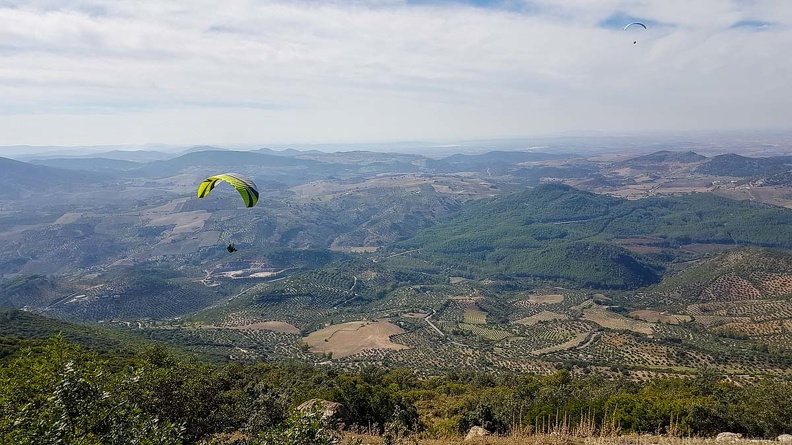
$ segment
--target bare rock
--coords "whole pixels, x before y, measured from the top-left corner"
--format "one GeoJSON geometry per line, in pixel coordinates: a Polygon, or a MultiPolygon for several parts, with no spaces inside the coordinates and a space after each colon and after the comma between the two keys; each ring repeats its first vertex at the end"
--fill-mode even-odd
{"type": "Polygon", "coordinates": [[[738,433],[726,432],[722,432],[717,435],[716,440],[718,442],[729,442],[738,440],[742,438],[742,434],[738,433]]]}
{"type": "Polygon", "coordinates": [[[783,434],[779,436],[778,436],[777,440],[782,443],[792,443],[792,435],[788,434],[783,434]]]}
{"type": "Polygon", "coordinates": [[[470,428],[470,429],[465,438],[466,441],[471,440],[475,438],[488,436],[492,434],[487,430],[482,427],[478,426],[474,426],[470,428]]]}
{"type": "Polygon", "coordinates": [[[347,416],[347,412],[345,408],[342,404],[322,399],[310,399],[297,407],[297,410],[304,412],[317,412],[321,413],[323,419],[331,419],[337,421],[344,421],[347,416]]]}

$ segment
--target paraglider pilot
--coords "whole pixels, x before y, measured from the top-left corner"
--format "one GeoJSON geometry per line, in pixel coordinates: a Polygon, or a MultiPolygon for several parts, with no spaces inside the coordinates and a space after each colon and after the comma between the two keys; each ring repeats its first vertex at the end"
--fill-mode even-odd
{"type": "Polygon", "coordinates": [[[230,243],[227,247],[227,249],[229,253],[233,253],[233,252],[237,251],[233,243],[230,243]]]}

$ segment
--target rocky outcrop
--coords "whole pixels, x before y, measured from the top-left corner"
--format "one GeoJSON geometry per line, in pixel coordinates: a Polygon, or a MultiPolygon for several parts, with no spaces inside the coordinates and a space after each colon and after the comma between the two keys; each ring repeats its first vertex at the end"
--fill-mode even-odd
{"type": "Polygon", "coordinates": [[[465,438],[466,441],[481,437],[488,436],[492,434],[487,430],[482,427],[478,426],[472,426],[468,432],[465,438]]]}
{"type": "Polygon", "coordinates": [[[726,432],[722,432],[717,435],[716,440],[718,442],[729,442],[738,440],[742,438],[742,434],[738,433],[726,432]]]}
{"type": "Polygon", "coordinates": [[[342,404],[322,399],[311,399],[298,406],[297,409],[302,412],[317,412],[321,413],[323,419],[329,419],[338,422],[344,422],[347,417],[347,410],[342,404]]]}

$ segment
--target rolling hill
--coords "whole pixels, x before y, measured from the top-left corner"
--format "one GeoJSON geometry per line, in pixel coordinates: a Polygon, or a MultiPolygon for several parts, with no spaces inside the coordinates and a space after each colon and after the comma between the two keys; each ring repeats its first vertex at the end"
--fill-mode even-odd
{"type": "Polygon", "coordinates": [[[3,191],[2,198],[19,198],[23,196],[34,196],[44,191],[57,190],[73,190],[88,186],[101,184],[108,177],[97,174],[88,174],[42,165],[35,165],[28,163],[0,157],[0,187],[3,191]]]}
{"type": "Polygon", "coordinates": [[[88,324],[69,322],[15,309],[8,309],[0,307],[0,363],[16,354],[23,348],[30,348],[34,350],[42,345],[49,339],[57,335],[62,336],[65,340],[76,343],[93,350],[100,354],[114,357],[123,356],[130,357],[147,346],[155,344],[137,333],[131,332],[123,332],[113,328],[88,324]]]}
{"type": "Polygon", "coordinates": [[[777,156],[762,158],[752,158],[743,156],[736,154],[726,154],[715,156],[695,170],[699,173],[722,176],[747,177],[766,176],[789,171],[792,167],[792,156],[777,156]]]}
{"type": "Polygon", "coordinates": [[[618,163],[620,165],[641,165],[661,163],[693,163],[700,162],[706,159],[706,157],[691,151],[682,152],[663,150],[657,152],[637,157],[618,163]]]}
{"type": "Polygon", "coordinates": [[[491,174],[503,174],[509,171],[519,168],[518,164],[526,162],[539,161],[543,161],[566,158],[570,158],[570,155],[564,155],[536,152],[514,151],[493,151],[485,153],[472,155],[464,154],[456,154],[437,160],[427,160],[426,167],[431,170],[441,172],[478,171],[483,172],[489,170],[491,174]]]}
{"type": "Polygon", "coordinates": [[[145,174],[155,176],[165,176],[175,174],[187,168],[196,169],[209,169],[215,172],[230,168],[240,169],[279,168],[300,168],[317,167],[317,161],[296,159],[291,157],[270,155],[262,153],[225,150],[203,150],[191,152],[175,158],[147,163],[141,171],[145,174]]]}
{"type": "Polygon", "coordinates": [[[89,158],[54,158],[38,160],[32,160],[31,164],[53,167],[68,170],[80,170],[96,172],[109,171],[120,171],[131,170],[142,166],[140,162],[97,157],[89,158]]]}
{"type": "Polygon", "coordinates": [[[233,291],[234,287],[229,285],[220,290],[207,287],[196,280],[183,277],[163,266],[158,267],[135,267],[113,268],[104,273],[85,276],[60,276],[24,275],[0,280],[0,307],[24,308],[41,314],[82,321],[123,321],[149,319],[162,319],[176,317],[210,306],[233,291]]]}
{"type": "Polygon", "coordinates": [[[705,302],[784,298],[792,298],[792,254],[785,251],[753,248],[739,248],[707,259],[699,260],[676,273],[671,274],[660,283],[649,290],[653,292],[677,295],[686,301],[705,302]]]}
{"type": "Polygon", "coordinates": [[[741,244],[790,248],[792,244],[789,222],[792,218],[792,210],[750,202],[734,201],[705,194],[697,194],[631,201],[590,193],[559,184],[547,184],[528,190],[467,204],[459,213],[399,244],[403,249],[421,249],[420,256],[428,261],[443,265],[464,274],[482,277],[491,274],[518,275],[567,280],[586,286],[632,288],[658,281],[664,264],[678,255],[674,250],[681,245],[693,243],[718,244],[741,244]]]}
{"type": "MultiPolygon", "coordinates": [[[[693,152],[661,151],[620,163],[607,156],[578,157],[526,152],[494,152],[433,160],[420,155],[358,151],[335,153],[260,150],[249,152],[196,147],[180,157],[143,164],[100,159],[54,159],[40,162],[103,170],[116,177],[112,186],[92,187],[76,181],[91,174],[22,163],[9,166],[9,175],[25,170],[50,186],[79,187],[79,192],[48,193],[56,203],[43,205],[33,199],[10,200],[0,216],[0,305],[27,308],[11,318],[48,327],[55,322],[25,317],[38,313],[66,319],[108,323],[224,360],[299,360],[350,369],[374,365],[412,368],[431,373],[459,370],[550,372],[561,367],[608,373],[628,369],[640,378],[665,373],[691,373],[710,365],[730,374],[775,373],[789,364],[789,281],[792,209],[689,191],[711,191],[715,181],[725,188],[738,186],[692,170],[711,161],[693,152]],[[263,192],[259,206],[241,211],[235,190],[220,187],[206,200],[194,196],[199,175],[227,170],[250,174],[263,192]],[[548,181],[611,185],[599,194],[548,181]],[[240,251],[228,255],[223,244],[234,240],[240,251]],[[660,197],[662,186],[675,196],[660,197]],[[369,334],[382,343],[367,343],[369,334]]],[[[757,200],[770,191],[755,181],[748,196],[757,200]]],[[[788,193],[779,185],[776,197],[788,193]]]]}

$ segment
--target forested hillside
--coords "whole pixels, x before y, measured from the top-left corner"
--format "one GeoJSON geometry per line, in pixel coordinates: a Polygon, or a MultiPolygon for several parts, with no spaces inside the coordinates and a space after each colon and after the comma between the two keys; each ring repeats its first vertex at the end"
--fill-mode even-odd
{"type": "Polygon", "coordinates": [[[696,194],[631,201],[586,192],[563,185],[548,184],[524,191],[470,203],[456,215],[420,232],[414,237],[399,244],[403,249],[420,249],[420,257],[472,277],[500,274],[567,280],[584,286],[604,288],[635,288],[659,281],[665,264],[680,255],[676,248],[688,244],[746,245],[791,248],[792,242],[785,224],[792,218],[792,210],[746,201],[736,201],[707,194],[696,194]],[[624,244],[641,244],[643,249],[632,249],[624,244]]]}

